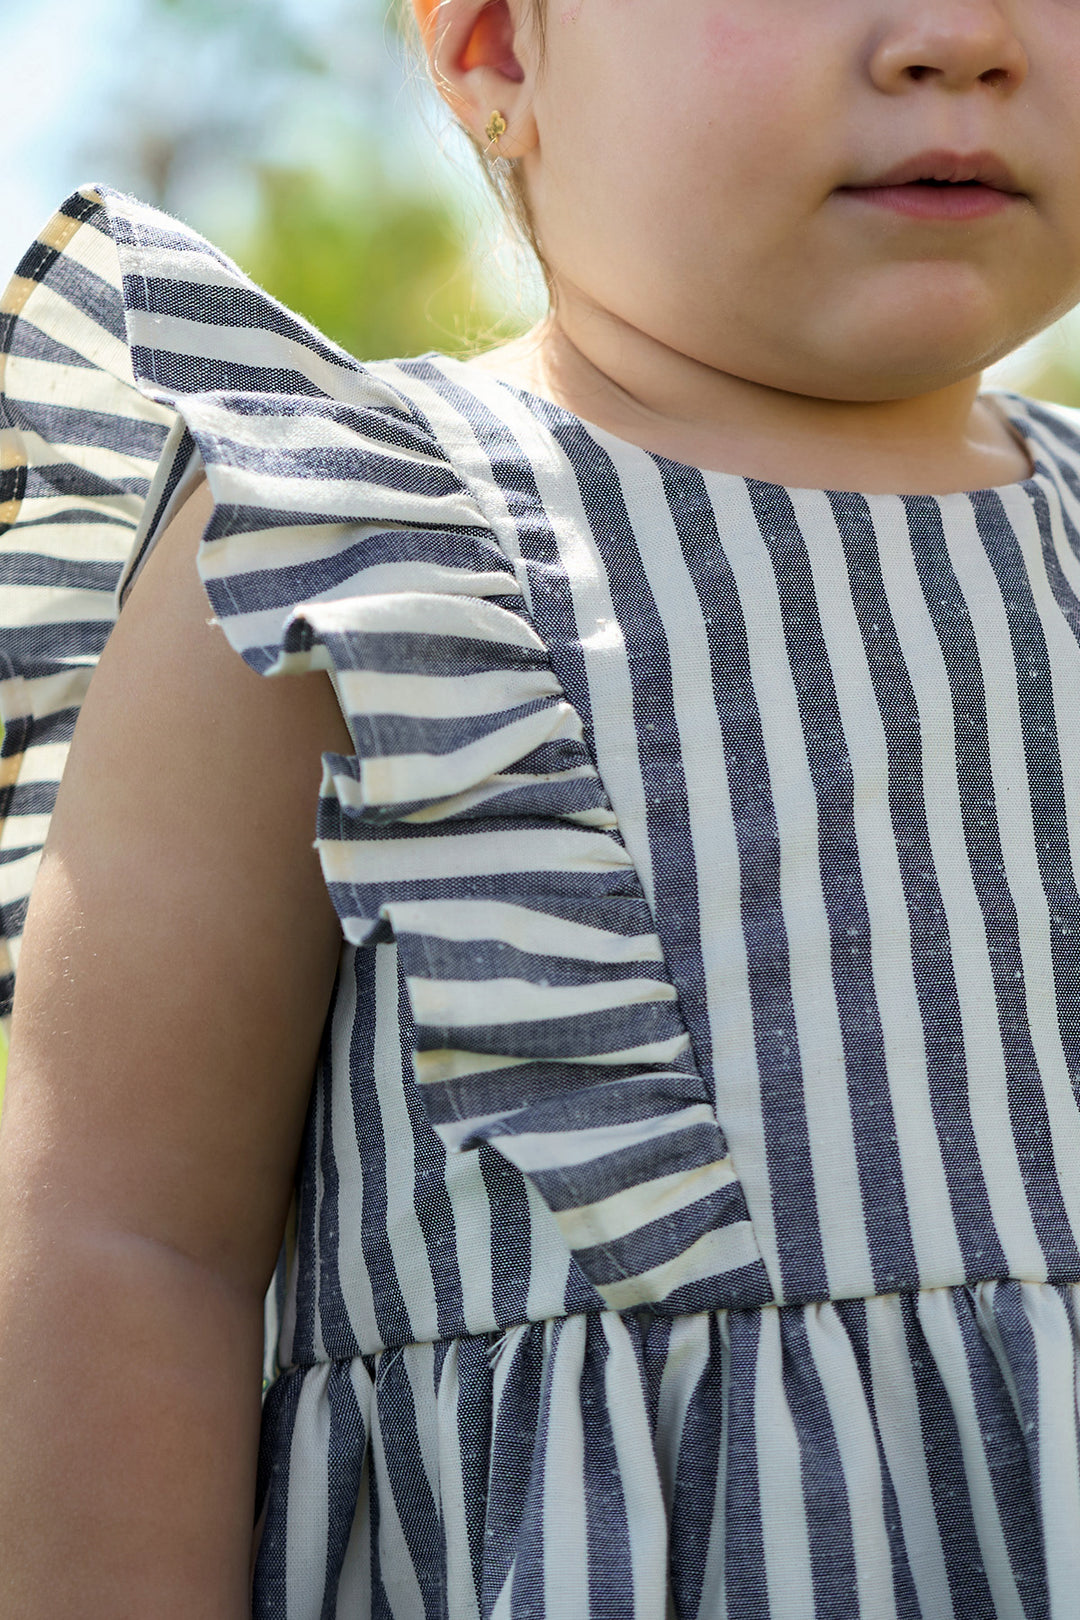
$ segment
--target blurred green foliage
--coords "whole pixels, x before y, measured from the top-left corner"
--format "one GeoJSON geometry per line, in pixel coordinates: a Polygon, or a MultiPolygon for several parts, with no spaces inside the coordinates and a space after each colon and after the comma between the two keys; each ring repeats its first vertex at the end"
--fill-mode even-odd
{"type": "Polygon", "coordinates": [[[529,322],[512,311],[493,310],[476,290],[463,221],[466,186],[439,157],[435,100],[401,26],[402,0],[130,0],[132,28],[109,102],[108,126],[86,133],[88,171],[185,219],[233,257],[254,280],[358,357],[374,359],[441,349],[457,354],[514,335],[529,322]]]}
{"type": "Polygon", "coordinates": [[[221,242],[255,281],[358,357],[370,359],[413,354],[435,348],[456,354],[474,350],[488,333],[507,335],[511,328],[478,298],[458,231],[443,204],[419,192],[395,188],[379,178],[375,162],[357,162],[354,173],[376,178],[350,187],[314,171],[265,168],[256,173],[259,203],[255,224],[221,242]]]}

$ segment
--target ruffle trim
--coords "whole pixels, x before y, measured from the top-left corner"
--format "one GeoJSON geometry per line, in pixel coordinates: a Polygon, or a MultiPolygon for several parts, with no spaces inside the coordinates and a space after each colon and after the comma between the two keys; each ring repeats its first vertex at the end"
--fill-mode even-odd
{"type": "MultiPolygon", "coordinates": [[[[434,1128],[453,1152],[488,1142],[533,1182],[601,1301],[619,1311],[644,1303],[671,1313],[762,1303],[773,1296],[722,1130],[694,1057],[644,896],[574,712],[527,617],[515,573],[435,434],[407,400],[253,285],[223,255],[175,221],[105,188],[89,187],[70,200],[21,267],[4,337],[9,357],[5,452],[10,463],[75,466],[60,437],[75,415],[89,455],[114,454],[113,443],[143,435],[124,506],[113,483],[53,512],[20,501],[8,543],[24,543],[28,523],[77,524],[79,546],[121,517],[107,576],[114,613],[158,537],[203,469],[216,505],[199,556],[199,570],[222,631],[251,668],[273,677],[321,668],[331,674],[357,753],[325,756],[316,843],[345,938],[359,946],[393,938],[400,954],[415,1026],[416,1078],[434,1128]]],[[[59,592],[55,553],[45,558],[45,597],[62,659],[77,637],[68,601],[59,592]]],[[[23,601],[4,614],[0,643],[15,663],[23,601]]]]}

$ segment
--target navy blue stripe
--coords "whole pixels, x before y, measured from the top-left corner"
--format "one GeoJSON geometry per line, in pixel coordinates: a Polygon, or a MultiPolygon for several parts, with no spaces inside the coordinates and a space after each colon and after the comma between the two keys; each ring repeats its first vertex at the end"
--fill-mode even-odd
{"type": "MultiPolygon", "coordinates": [[[[437,559],[440,568],[507,573],[507,598],[517,598],[516,586],[504,558],[478,534],[462,529],[430,529],[403,528],[363,534],[354,544],[291,566],[277,565],[228,576],[230,611],[244,613],[280,606],[289,607],[330,591],[347,580],[358,579],[367,569],[411,562],[431,563],[437,559]]],[[[313,515],[239,505],[220,505],[207,537],[213,539],[218,531],[231,535],[317,521],[313,515]]],[[[323,524],[343,522],[340,518],[319,515],[323,524]]]]}
{"type": "Polygon", "coordinates": [[[485,1141],[479,1145],[479,1163],[485,1191],[491,1211],[491,1285],[496,1317],[500,1322],[527,1321],[533,1222],[524,1179],[520,1171],[485,1141]]]}
{"type": "MultiPolygon", "coordinates": [[[[58,784],[53,782],[15,784],[5,810],[5,819],[9,821],[20,816],[50,815],[54,807],[58,784]]],[[[12,826],[11,833],[17,833],[18,829],[12,826]]]]}
{"type": "Polygon", "coordinates": [[[87,358],[75,349],[57,339],[54,335],[33,325],[30,318],[16,320],[4,352],[19,358],[24,358],[49,364],[74,367],[101,375],[96,361],[87,358]]]}
{"type": "MultiPolygon", "coordinates": [[[[167,430],[163,424],[134,415],[123,416],[91,408],[30,401],[8,394],[11,425],[38,435],[48,443],[105,449],[155,462],[160,456],[167,430]]],[[[65,490],[77,493],[132,488],[145,492],[145,480],[116,479],[104,480],[73,463],[60,463],[54,470],[54,477],[63,474],[65,490]]],[[[48,486],[50,469],[38,465],[31,470],[28,490],[32,493],[48,486]]],[[[133,410],[139,403],[133,398],[133,410]]]]}
{"type": "MultiPolygon", "coordinates": [[[[425,1620],[445,1620],[445,1552],[437,1506],[424,1464],[420,1440],[420,1420],[410,1372],[421,1364],[406,1351],[390,1349],[379,1357],[375,1391],[387,1486],[395,1504],[400,1531],[424,1607],[425,1620]]],[[[392,1564],[382,1570],[383,1584],[392,1591],[398,1589],[400,1577],[392,1564]]],[[[381,1563],[382,1547],[373,1544],[373,1557],[381,1563]]],[[[374,1485],[377,1477],[374,1467],[368,1473],[374,1485]]]]}
{"type": "Polygon", "coordinates": [[[757,1361],[761,1351],[761,1314],[756,1311],[730,1311],[726,1319],[729,1338],[728,1414],[724,1520],[725,1556],[724,1567],[727,1609],[733,1620],[781,1620],[770,1607],[763,1537],[757,1451],[756,1410],[757,1361]]]}
{"type": "Polygon", "coordinates": [[[338,1620],[338,1586],[355,1517],[360,1500],[369,1434],[357,1399],[349,1361],[336,1361],[329,1367],[327,1387],[330,1427],[327,1460],[328,1513],[325,1582],[320,1620],[338,1620]]]}
{"type": "Polygon", "coordinates": [[[319,395],[324,391],[299,371],[271,366],[246,365],[211,355],[193,355],[133,345],[131,354],[136,377],[145,382],[154,393],[180,397],[190,394],[224,391],[259,392],[266,394],[319,395]]]}
{"type": "Polygon", "coordinates": [[[119,577],[120,565],[116,563],[82,559],[71,559],[30,552],[6,552],[0,558],[0,586],[25,587],[38,587],[56,590],[95,590],[111,594],[119,577]]]}
{"type": "MultiPolygon", "coordinates": [[[[724,1454],[730,1439],[725,1420],[724,1379],[725,1355],[717,1316],[711,1313],[706,1322],[708,1349],[688,1403],[680,1436],[670,1509],[670,1569],[674,1596],[679,1616],[707,1615],[715,1595],[703,1591],[722,1467],[727,1463],[724,1454]]],[[[665,1353],[670,1344],[670,1323],[655,1321],[649,1326],[643,1347],[651,1384],[658,1396],[665,1353]]],[[[719,1534],[723,1538],[727,1528],[721,1524],[719,1534]]]]}
{"type": "MultiPolygon", "coordinates": [[[[212,465],[240,468],[256,487],[259,478],[297,479],[299,495],[305,479],[333,480],[356,485],[357,520],[369,520],[373,486],[382,492],[393,491],[434,499],[455,497],[461,493],[461,481],[449,466],[442,462],[404,460],[399,453],[382,454],[359,438],[354,444],[297,446],[279,443],[264,449],[242,441],[233,441],[218,429],[208,441],[207,460],[212,465]]],[[[192,430],[201,438],[197,417],[192,430]]]]}
{"type": "Polygon", "coordinates": [[[496,939],[447,940],[429,935],[398,931],[395,937],[400,948],[411,956],[422,951],[427,977],[465,982],[483,981],[489,978],[510,978],[550,986],[577,986],[639,980],[653,981],[665,979],[664,965],[655,961],[599,962],[576,956],[557,957],[529,952],[496,939]]]}
{"type": "MultiPolygon", "coordinates": [[[[544,1535],[544,1514],[546,1498],[545,1460],[552,1443],[553,1387],[555,1365],[567,1327],[566,1321],[558,1320],[551,1324],[547,1355],[542,1370],[539,1410],[522,1405],[522,1425],[528,1423],[521,1449],[528,1459],[524,1477],[525,1488],[517,1531],[511,1590],[510,1620],[561,1620],[546,1609],[546,1561],[562,1556],[559,1547],[546,1547],[544,1535]]],[[[529,1328],[527,1338],[540,1340],[539,1329],[529,1328]]],[[[505,1475],[500,1482],[506,1489],[505,1475]]],[[[522,1489],[518,1484],[515,1496],[522,1489]]]]}
{"type": "Polygon", "coordinates": [[[489,714],[445,717],[428,717],[392,712],[373,712],[349,713],[350,726],[362,757],[391,758],[416,754],[449,755],[522,720],[557,708],[562,700],[557,696],[545,696],[489,714]]]}
{"type": "Polygon", "coordinates": [[[717,1126],[703,1122],[607,1153],[602,1158],[575,1165],[564,1172],[533,1172],[531,1178],[545,1202],[555,1211],[592,1204],[630,1188],[665,1176],[694,1170],[721,1161],[726,1155],[726,1141],[717,1126]]]}
{"type": "MultiPolygon", "coordinates": [[[[335,1358],[350,1358],[360,1354],[361,1347],[346,1307],[340,1272],[340,1239],[343,1223],[340,1202],[340,1179],[337,1160],[338,1148],[332,1124],[336,1078],[333,1057],[334,1024],[341,993],[341,980],[336,978],[322,1033],[315,1086],[321,1094],[322,1127],[315,1150],[321,1187],[314,1216],[317,1221],[317,1272],[308,1272],[316,1289],[319,1327],[326,1355],[335,1358]]],[[[340,1146],[347,1155],[354,1150],[347,1140],[340,1146]]],[[[314,1118],[315,1098],[314,1089],[308,1110],[314,1118]]]]}
{"type": "Polygon", "coordinates": [[[918,1314],[919,1296],[903,1292],[897,1296],[901,1308],[907,1350],[914,1381],[935,1522],[940,1537],[951,1597],[956,1615],[966,1620],[1000,1620],[999,1611],[993,1601],[975,1526],[968,1475],[953,1406],[918,1314]]]}
{"type": "Polygon", "coordinates": [[[674,1039],[684,1033],[684,1027],[671,1002],[651,1002],[610,1008],[594,1013],[563,1016],[540,1014],[532,1019],[488,1025],[463,1025],[444,1023],[417,1023],[415,1035],[418,1051],[431,1051],[453,1046],[465,1051],[498,1055],[551,1058],[563,1053],[589,1057],[607,1052],[629,1050],[649,1043],[674,1039]]]}
{"type": "Polygon", "coordinates": [[[270,1388],[263,1402],[257,1474],[255,1516],[256,1524],[265,1509],[266,1515],[253,1576],[253,1614],[286,1614],[289,1461],[298,1408],[305,1372],[301,1367],[285,1371],[270,1388]]]}
{"type": "Polygon", "coordinates": [[[694,1202],[682,1209],[638,1227],[625,1237],[608,1239],[603,1244],[591,1247],[575,1247],[575,1258],[596,1286],[601,1287],[644,1274],[680,1255],[707,1233],[748,1219],[742,1187],[736,1182],[694,1202]]]}
{"type": "MultiPolygon", "coordinates": [[[[138,200],[105,186],[99,188],[109,210],[107,232],[117,244],[134,251],[136,258],[139,250],[151,247],[179,253],[192,260],[209,259],[227,270],[235,268],[225,254],[206,241],[167,216],[158,214],[156,222],[144,213],[137,219],[131,218],[123,211],[126,205],[138,200]]],[[[122,255],[122,262],[130,256],[122,255]]]]}
{"type": "MultiPolygon", "coordinates": [[[[488,1355],[489,1345],[486,1337],[462,1338],[456,1347],[457,1367],[457,1390],[456,1433],[466,1527],[474,1588],[478,1601],[482,1598],[487,1549],[489,1467],[492,1451],[493,1401],[493,1377],[488,1355]]],[[[443,1365],[450,1350],[449,1344],[437,1347],[440,1383],[443,1365]]]]}
{"type": "MultiPolygon", "coordinates": [[[[541,500],[532,463],[506,421],[494,413],[470,391],[457,386],[428,356],[401,363],[401,371],[429,385],[466,418],[476,433],[482,454],[488,458],[493,482],[500,492],[515,526],[528,577],[532,619],[544,641],[568,699],[582,720],[589,749],[595,761],[591,704],[584,656],[556,536],[541,500]]],[[[529,398],[529,407],[550,424],[560,416],[558,407],[529,398]]],[[[510,387],[507,394],[524,400],[525,394],[510,387]]]]}

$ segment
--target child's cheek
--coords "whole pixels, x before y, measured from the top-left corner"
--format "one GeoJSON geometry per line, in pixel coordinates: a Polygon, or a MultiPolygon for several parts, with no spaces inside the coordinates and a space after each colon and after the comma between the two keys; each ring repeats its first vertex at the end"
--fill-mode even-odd
{"type": "Polygon", "coordinates": [[[703,20],[699,62],[728,84],[744,86],[748,92],[775,99],[795,77],[800,59],[806,71],[806,57],[790,25],[784,28],[764,20],[748,20],[744,7],[734,6],[703,20]]]}

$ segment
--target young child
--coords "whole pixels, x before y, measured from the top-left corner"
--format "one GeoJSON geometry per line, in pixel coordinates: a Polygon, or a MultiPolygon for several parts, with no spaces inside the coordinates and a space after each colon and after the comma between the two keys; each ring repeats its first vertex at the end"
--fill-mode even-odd
{"type": "Polygon", "coordinates": [[[466,363],[436,355],[364,367],[269,298],[185,226],[100,186],[73,196],[25,258],[3,304],[3,916],[19,983],[0,1158],[0,1614],[17,1620],[943,1620],[1074,1620],[1080,1600],[1080,1309],[1080,415],[979,387],[982,370],[1080,300],[1080,6],[1031,0],[444,0],[420,17],[436,80],[543,253],[553,311],[528,339],[466,363]],[[278,1351],[259,1412],[267,1288],[278,1351]],[[38,852],[85,691],[44,854],[38,852]]]}

